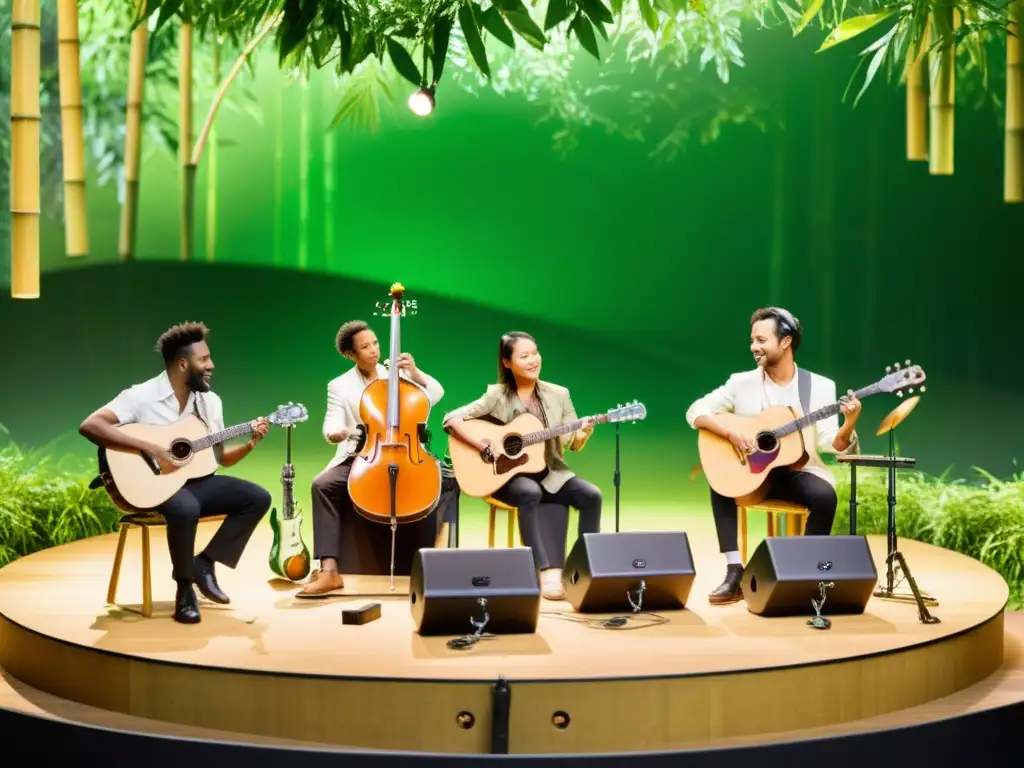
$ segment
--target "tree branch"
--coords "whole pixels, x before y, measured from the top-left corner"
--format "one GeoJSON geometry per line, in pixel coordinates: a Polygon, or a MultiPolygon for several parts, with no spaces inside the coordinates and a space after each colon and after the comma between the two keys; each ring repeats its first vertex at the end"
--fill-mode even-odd
{"type": "Polygon", "coordinates": [[[214,118],[226,94],[228,88],[241,70],[246,60],[267,35],[283,20],[283,13],[279,13],[267,21],[264,26],[245,47],[240,54],[231,70],[221,85],[219,90],[211,105],[210,109],[206,116],[202,129],[197,139],[191,158],[192,166],[198,166],[203,150],[207,142],[214,118]]]}

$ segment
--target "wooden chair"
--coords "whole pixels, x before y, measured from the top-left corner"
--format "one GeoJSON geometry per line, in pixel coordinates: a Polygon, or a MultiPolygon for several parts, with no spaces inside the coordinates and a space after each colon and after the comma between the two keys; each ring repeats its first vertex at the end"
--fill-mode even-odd
{"type": "MultiPolygon", "coordinates": [[[[489,527],[488,548],[494,548],[495,544],[496,513],[498,509],[507,510],[507,547],[512,548],[515,544],[517,537],[517,508],[500,501],[492,497],[488,496],[484,500],[489,506],[489,527]]],[[[522,544],[521,535],[518,535],[519,544],[522,544]]]]}
{"type": "Polygon", "coordinates": [[[784,535],[796,536],[803,535],[809,511],[805,506],[789,502],[774,500],[766,500],[759,503],[738,507],[741,555],[742,562],[746,565],[748,552],[747,531],[747,511],[758,511],[765,512],[767,516],[767,536],[775,536],[777,530],[785,530],[784,535]],[[776,525],[779,517],[784,517],[784,527],[776,525]]]}
{"type": "MultiPolygon", "coordinates": [[[[120,529],[118,542],[108,587],[107,604],[116,605],[124,610],[140,613],[147,618],[152,617],[153,608],[152,601],[150,528],[154,526],[166,526],[166,520],[161,514],[153,512],[136,512],[122,515],[119,519],[118,524],[120,529]],[[128,531],[133,527],[140,527],[142,542],[142,604],[141,611],[116,603],[116,594],[128,531]]],[[[223,520],[227,515],[202,517],[200,522],[206,522],[223,520]]]]}

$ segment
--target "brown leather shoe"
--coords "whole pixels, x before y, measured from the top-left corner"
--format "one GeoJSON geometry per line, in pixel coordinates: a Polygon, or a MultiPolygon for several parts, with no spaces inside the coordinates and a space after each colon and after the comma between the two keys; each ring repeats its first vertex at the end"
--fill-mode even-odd
{"type": "Polygon", "coordinates": [[[722,605],[734,603],[743,599],[741,584],[744,569],[742,565],[729,564],[727,568],[727,573],[723,583],[709,594],[709,603],[716,605],[722,605]]]}
{"type": "Polygon", "coordinates": [[[336,571],[320,571],[317,575],[314,581],[306,585],[303,589],[296,593],[296,597],[303,598],[324,598],[339,593],[344,586],[343,580],[340,574],[336,571]]]}

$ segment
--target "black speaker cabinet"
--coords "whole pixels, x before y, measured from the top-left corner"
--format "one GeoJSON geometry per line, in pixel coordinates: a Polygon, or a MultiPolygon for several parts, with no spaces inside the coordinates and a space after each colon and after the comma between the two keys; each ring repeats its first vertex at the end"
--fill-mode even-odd
{"type": "Polygon", "coordinates": [[[830,536],[770,537],[763,540],[749,559],[741,581],[744,598],[749,611],[764,616],[816,615],[811,600],[821,600],[820,583],[834,583],[825,592],[825,603],[822,609],[822,616],[861,614],[878,583],[878,574],[865,536],[836,535],[830,536]]]}
{"type": "Polygon", "coordinates": [[[539,618],[541,597],[538,577],[531,549],[526,547],[506,549],[422,548],[415,553],[410,576],[410,604],[416,629],[422,635],[468,635],[476,631],[472,621],[482,621],[486,612],[487,620],[482,632],[494,634],[535,633],[539,618]]]}
{"type": "Polygon", "coordinates": [[[563,573],[567,600],[577,612],[602,613],[633,610],[630,600],[636,601],[641,582],[643,586],[641,610],[663,610],[684,609],[695,577],[692,554],[686,532],[657,532],[588,533],[577,539],[567,559],[563,573]]]}

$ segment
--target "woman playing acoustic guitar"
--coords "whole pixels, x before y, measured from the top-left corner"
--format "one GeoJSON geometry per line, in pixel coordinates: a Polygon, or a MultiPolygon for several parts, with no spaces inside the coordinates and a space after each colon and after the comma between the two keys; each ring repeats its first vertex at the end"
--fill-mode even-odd
{"type": "MultiPolygon", "coordinates": [[[[564,598],[562,571],[565,561],[569,505],[579,510],[578,535],[599,531],[603,496],[597,487],[575,475],[565,462],[563,450],[579,451],[593,432],[593,423],[588,421],[577,431],[547,441],[544,448],[546,469],[536,474],[518,474],[491,495],[497,499],[518,509],[519,525],[524,544],[532,548],[544,598],[555,600],[564,598]]],[[[578,420],[568,388],[540,380],[541,356],[533,337],[523,332],[509,332],[500,339],[498,362],[498,383],[491,385],[479,399],[446,415],[443,422],[445,431],[478,451],[485,462],[494,463],[495,457],[490,446],[474,438],[464,424],[465,420],[485,418],[505,424],[524,413],[532,413],[549,429],[578,420]]]]}

